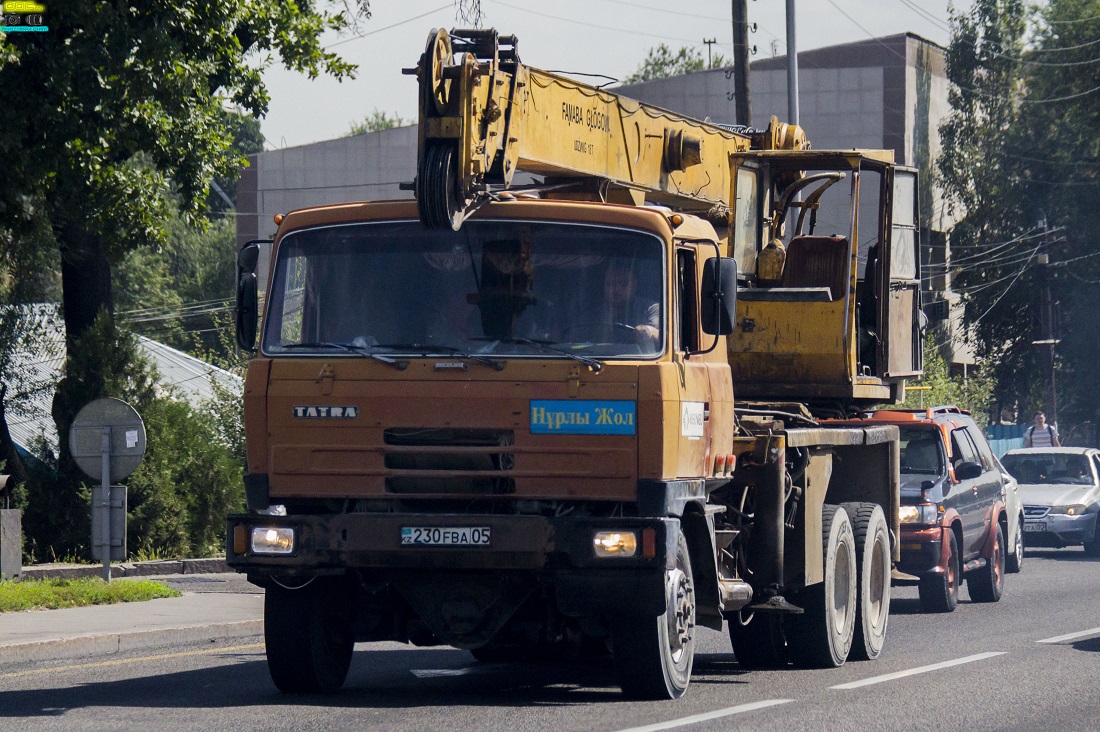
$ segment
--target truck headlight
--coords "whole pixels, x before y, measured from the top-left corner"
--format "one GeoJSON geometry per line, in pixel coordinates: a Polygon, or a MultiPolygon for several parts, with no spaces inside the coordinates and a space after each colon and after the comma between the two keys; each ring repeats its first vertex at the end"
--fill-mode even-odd
{"type": "Polygon", "coordinates": [[[937,504],[931,503],[913,505],[901,505],[899,512],[899,521],[903,524],[918,524],[933,525],[937,523],[939,519],[939,508],[937,504]]]}
{"type": "Polygon", "coordinates": [[[1051,507],[1048,513],[1055,515],[1062,515],[1075,516],[1084,514],[1087,510],[1087,506],[1083,504],[1071,504],[1073,505],[1059,506],[1055,506],[1051,507]]]}
{"type": "Polygon", "coordinates": [[[635,532],[625,531],[603,531],[594,533],[593,544],[596,557],[633,557],[637,551],[637,536],[635,532]]]}
{"type": "Polygon", "coordinates": [[[286,555],[293,553],[295,541],[294,529],[286,527],[253,527],[251,537],[251,552],[255,554],[265,554],[286,555]]]}

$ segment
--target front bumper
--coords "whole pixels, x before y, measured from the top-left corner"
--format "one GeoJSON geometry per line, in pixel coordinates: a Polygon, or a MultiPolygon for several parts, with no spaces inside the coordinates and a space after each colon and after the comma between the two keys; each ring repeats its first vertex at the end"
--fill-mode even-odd
{"type": "Polygon", "coordinates": [[[331,515],[272,516],[252,514],[229,515],[227,522],[227,565],[261,584],[270,579],[291,580],[358,570],[379,574],[442,573],[450,574],[523,573],[553,586],[559,608],[565,613],[579,615],[629,607],[660,613],[665,605],[664,572],[675,561],[680,520],[669,518],[631,518],[553,517],[508,515],[348,513],[331,515]],[[489,527],[492,539],[489,546],[424,546],[401,544],[403,527],[489,527]],[[296,535],[293,553],[281,556],[252,554],[246,541],[254,528],[273,528],[292,527],[296,535]],[[639,538],[637,554],[633,557],[597,558],[593,548],[593,534],[597,531],[637,531],[639,538]],[[641,541],[645,530],[652,531],[653,542],[641,541]]]}
{"type": "Polygon", "coordinates": [[[906,574],[923,575],[941,573],[945,572],[945,563],[943,557],[943,526],[919,527],[902,525],[900,531],[900,543],[901,549],[898,569],[906,574]]]}
{"type": "Polygon", "coordinates": [[[1097,513],[1086,513],[1075,516],[1049,513],[1040,517],[1026,517],[1024,523],[1025,545],[1060,547],[1079,544],[1092,540],[1096,537],[1097,513]]]}

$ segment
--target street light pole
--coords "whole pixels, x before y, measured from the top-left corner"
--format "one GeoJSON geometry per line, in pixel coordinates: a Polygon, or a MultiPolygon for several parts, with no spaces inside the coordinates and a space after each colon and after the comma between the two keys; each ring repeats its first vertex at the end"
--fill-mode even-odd
{"type": "Polygon", "coordinates": [[[799,125],[798,61],[797,56],[797,47],[795,29],[795,0],[786,0],[786,24],[787,58],[788,106],[788,123],[795,125],[799,125]]]}

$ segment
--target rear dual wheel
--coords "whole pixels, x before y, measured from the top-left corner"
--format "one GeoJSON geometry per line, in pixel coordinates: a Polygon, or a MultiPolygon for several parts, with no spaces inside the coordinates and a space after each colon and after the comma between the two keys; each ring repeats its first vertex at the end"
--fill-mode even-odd
{"type": "Polygon", "coordinates": [[[840,667],[847,658],[853,642],[857,612],[857,576],[856,541],[848,514],[843,507],[825,504],[822,511],[824,582],[806,587],[801,596],[804,614],[787,616],[790,655],[796,665],[809,668],[840,667]]]}
{"type": "Polygon", "coordinates": [[[857,577],[857,607],[853,642],[850,657],[859,660],[872,660],[878,657],[885,643],[891,594],[891,568],[892,558],[889,532],[883,510],[879,505],[872,503],[846,503],[841,506],[846,510],[852,523],[855,542],[857,577]]]}

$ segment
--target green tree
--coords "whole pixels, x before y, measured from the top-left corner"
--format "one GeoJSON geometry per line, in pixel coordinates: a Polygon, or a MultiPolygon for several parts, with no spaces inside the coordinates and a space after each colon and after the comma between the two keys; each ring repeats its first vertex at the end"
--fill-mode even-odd
{"type": "Polygon", "coordinates": [[[997,402],[1018,405],[1026,412],[1047,402],[1042,354],[1031,342],[1054,336],[1062,340],[1058,348],[1059,409],[1063,423],[1100,421],[1100,324],[1092,314],[1100,288],[1100,270],[1092,222],[1100,202],[1100,141],[1094,132],[1100,117],[1100,67],[1095,58],[1095,40],[1100,30],[1100,0],[1053,0],[1038,8],[1029,8],[1019,0],[977,0],[969,12],[955,16],[952,41],[947,56],[952,113],[941,127],[943,152],[937,163],[943,187],[960,218],[951,236],[955,288],[964,294],[968,324],[982,360],[991,364],[997,402]],[[1048,282],[1053,302],[1055,333],[1048,333],[1041,317],[1048,282]]]}
{"type": "MultiPolygon", "coordinates": [[[[51,231],[59,249],[66,342],[70,358],[102,312],[113,312],[111,266],[131,250],[164,242],[173,199],[191,216],[203,210],[212,179],[232,176],[244,161],[233,143],[239,123],[225,111],[231,106],[258,117],[266,111],[268,100],[261,73],[278,58],[283,66],[315,76],[325,72],[342,79],[352,77],[355,68],[321,46],[322,31],[349,29],[358,17],[368,16],[368,0],[355,3],[263,0],[247,3],[211,3],[198,0],[153,1],[136,4],[64,0],[51,5],[50,32],[41,34],[9,34],[0,38],[0,86],[17,90],[28,103],[0,105],[0,159],[5,160],[5,175],[0,177],[0,224],[15,237],[24,238],[39,220],[51,231]]],[[[80,369],[68,369],[57,391],[54,414],[59,434],[65,435],[76,409],[88,399],[104,395],[91,385],[76,383],[80,369]]],[[[65,440],[61,440],[60,464],[70,463],[65,440]]]]}
{"type": "Polygon", "coordinates": [[[347,137],[410,125],[413,121],[404,119],[395,112],[392,117],[385,111],[375,110],[360,122],[353,122],[350,126],[349,132],[344,136],[347,137]]]}
{"type": "Polygon", "coordinates": [[[718,68],[728,65],[728,61],[720,54],[714,55],[708,67],[707,60],[697,48],[682,47],[674,53],[666,44],[662,43],[655,47],[649,49],[645,58],[636,71],[622,80],[622,84],[632,84],[680,75],[712,68],[718,68]]]}
{"type": "Polygon", "coordinates": [[[971,369],[966,376],[951,376],[949,365],[941,355],[931,335],[924,340],[924,373],[920,379],[909,383],[906,394],[904,404],[906,408],[928,407],[940,405],[954,405],[971,412],[977,421],[984,426],[991,404],[994,384],[988,369],[981,366],[971,369]]]}

